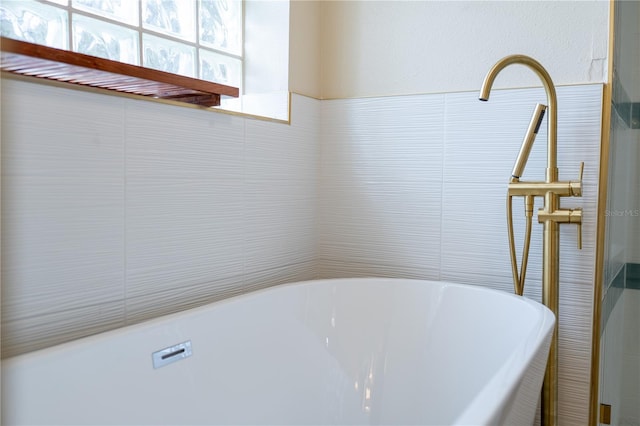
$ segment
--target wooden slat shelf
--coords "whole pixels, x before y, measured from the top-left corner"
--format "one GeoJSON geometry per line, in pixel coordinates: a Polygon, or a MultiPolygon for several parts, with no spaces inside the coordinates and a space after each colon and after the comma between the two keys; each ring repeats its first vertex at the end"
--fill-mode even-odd
{"type": "Polygon", "coordinates": [[[2,37],[0,37],[0,69],[7,72],[110,90],[210,107],[220,105],[220,95],[239,97],[238,88],[114,61],[75,52],[68,51],[2,37]]]}

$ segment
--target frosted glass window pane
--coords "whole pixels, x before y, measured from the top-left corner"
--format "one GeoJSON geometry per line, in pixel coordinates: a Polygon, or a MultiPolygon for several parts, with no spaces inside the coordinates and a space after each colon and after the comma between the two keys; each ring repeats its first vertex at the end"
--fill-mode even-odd
{"type": "Polygon", "coordinates": [[[200,9],[199,13],[200,23],[200,44],[237,55],[241,55],[242,35],[241,29],[242,23],[242,2],[239,0],[200,0],[200,9]]]}
{"type": "Polygon", "coordinates": [[[143,33],[143,66],[156,69],[172,73],[195,77],[195,48],[188,45],[143,33]]]}
{"type": "Polygon", "coordinates": [[[73,51],[131,64],[139,65],[138,35],[137,31],[84,16],[74,14],[72,19],[73,25],[73,51]]]}
{"type": "Polygon", "coordinates": [[[200,50],[200,79],[206,80],[235,87],[240,87],[242,74],[241,69],[241,60],[233,58],[210,51],[200,50]]]}
{"type": "Polygon", "coordinates": [[[143,0],[142,17],[143,28],[153,30],[189,41],[195,42],[195,1],[191,0],[143,0]]]}
{"type": "Polygon", "coordinates": [[[57,4],[65,6],[67,6],[69,2],[69,0],[45,0],[48,2],[57,4]]]}
{"type": "Polygon", "coordinates": [[[72,6],[74,7],[93,14],[105,17],[136,26],[139,24],[138,15],[138,1],[132,0],[72,0],[72,6]]]}
{"type": "Polygon", "coordinates": [[[66,11],[52,6],[30,0],[10,1],[0,1],[0,34],[5,37],[11,38],[62,49],[68,49],[68,19],[66,11]]]}

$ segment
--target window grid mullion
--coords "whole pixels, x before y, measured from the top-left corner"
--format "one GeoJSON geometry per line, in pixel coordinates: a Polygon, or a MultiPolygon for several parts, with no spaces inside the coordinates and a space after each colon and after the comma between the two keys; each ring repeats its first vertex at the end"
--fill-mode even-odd
{"type": "Polygon", "coordinates": [[[200,67],[200,0],[195,0],[195,31],[196,53],[196,72],[197,78],[202,78],[200,67]]]}
{"type": "Polygon", "coordinates": [[[138,0],[138,28],[139,50],[139,57],[140,65],[144,67],[144,50],[143,43],[142,20],[142,0],[138,0]]]}

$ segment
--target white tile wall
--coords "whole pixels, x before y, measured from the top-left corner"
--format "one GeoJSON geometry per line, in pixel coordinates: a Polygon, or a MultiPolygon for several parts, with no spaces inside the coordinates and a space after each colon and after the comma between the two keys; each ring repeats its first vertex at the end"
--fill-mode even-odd
{"type": "MultiPolygon", "coordinates": [[[[342,276],[390,275],[446,280],[487,286],[512,291],[505,213],[506,187],[514,161],[536,102],[546,103],[543,89],[495,90],[488,103],[479,102],[475,92],[369,99],[325,101],[322,105],[323,123],[320,181],[320,273],[321,277],[342,276]]],[[[583,198],[562,201],[562,206],[580,206],[584,208],[583,251],[576,250],[576,226],[564,226],[561,230],[560,382],[559,389],[559,407],[562,425],[582,425],[588,422],[592,289],[595,255],[595,221],[598,177],[602,90],[602,85],[558,87],[558,163],[561,179],[577,179],[580,160],[585,162],[583,198]]],[[[528,273],[527,296],[540,300],[541,252],[541,227],[535,219],[528,273]]],[[[543,180],[546,163],[546,132],[545,128],[539,135],[522,179],[543,180]]],[[[516,235],[521,236],[524,228],[521,198],[513,203],[516,216],[516,235]]]]}
{"type": "Polygon", "coordinates": [[[123,99],[106,96],[99,106],[100,114],[86,114],[96,109],[95,95],[82,92],[71,92],[66,102],[60,98],[60,89],[3,81],[2,94],[2,347],[28,350],[60,340],[66,340],[122,325],[124,321],[122,302],[125,290],[124,255],[124,178],[123,99]],[[82,332],[72,324],[82,324],[82,332]]]}
{"type": "Polygon", "coordinates": [[[2,253],[2,351],[5,357],[194,306],[254,288],[315,277],[317,164],[319,125],[319,101],[293,96],[294,121],[292,125],[251,120],[235,116],[68,89],[18,80],[2,79],[2,253]]]}
{"type": "Polygon", "coordinates": [[[322,105],[322,144],[320,178],[321,185],[320,194],[321,223],[320,242],[320,268],[323,276],[357,276],[385,275],[439,279],[440,264],[439,257],[441,238],[441,213],[444,95],[326,101],[322,105]]]}

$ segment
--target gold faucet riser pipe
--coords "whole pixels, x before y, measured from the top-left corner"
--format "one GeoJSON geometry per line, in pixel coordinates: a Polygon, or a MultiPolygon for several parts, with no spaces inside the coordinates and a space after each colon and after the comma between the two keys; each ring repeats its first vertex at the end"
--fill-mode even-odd
{"type": "MultiPolygon", "coordinates": [[[[543,277],[542,302],[556,314],[556,320],[550,346],[549,356],[543,384],[543,425],[556,425],[557,420],[558,364],[559,297],[558,291],[559,271],[558,253],[559,249],[559,224],[551,220],[546,220],[543,226],[543,277]]],[[[554,204],[552,198],[557,198],[550,194],[545,201],[554,204]]]]}

